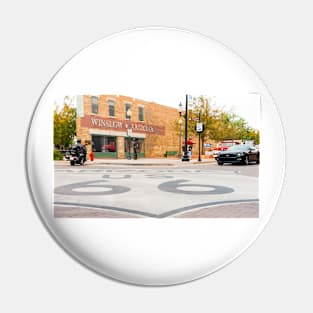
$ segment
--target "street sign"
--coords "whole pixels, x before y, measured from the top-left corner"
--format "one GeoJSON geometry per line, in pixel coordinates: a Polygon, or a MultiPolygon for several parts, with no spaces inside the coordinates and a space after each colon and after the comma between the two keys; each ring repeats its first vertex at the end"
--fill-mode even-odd
{"type": "Polygon", "coordinates": [[[203,123],[198,123],[200,122],[196,123],[196,131],[199,133],[203,132],[203,123]]]}

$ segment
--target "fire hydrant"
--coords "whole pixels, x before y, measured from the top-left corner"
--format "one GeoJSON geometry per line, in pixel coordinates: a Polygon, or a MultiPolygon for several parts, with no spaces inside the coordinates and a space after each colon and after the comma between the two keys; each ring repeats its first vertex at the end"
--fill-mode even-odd
{"type": "Polygon", "coordinates": [[[94,161],[94,154],[92,150],[89,154],[89,157],[90,161],[94,161]]]}

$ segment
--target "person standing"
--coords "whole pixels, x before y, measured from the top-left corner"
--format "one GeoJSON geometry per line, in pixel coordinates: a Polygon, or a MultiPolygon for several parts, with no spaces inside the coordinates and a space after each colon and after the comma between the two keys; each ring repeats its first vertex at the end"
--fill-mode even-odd
{"type": "Polygon", "coordinates": [[[192,146],[189,146],[188,151],[188,155],[191,160],[192,158],[192,146]]]}

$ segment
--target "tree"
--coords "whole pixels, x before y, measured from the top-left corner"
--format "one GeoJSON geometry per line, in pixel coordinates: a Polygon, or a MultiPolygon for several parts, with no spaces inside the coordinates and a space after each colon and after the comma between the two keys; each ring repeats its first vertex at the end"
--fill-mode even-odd
{"type": "Polygon", "coordinates": [[[227,139],[242,140],[242,141],[249,140],[254,140],[255,144],[259,144],[259,131],[250,127],[247,123],[246,120],[232,112],[219,111],[217,110],[215,115],[214,120],[211,126],[211,134],[210,138],[216,140],[214,141],[219,141],[227,139]]]}
{"type": "Polygon", "coordinates": [[[71,103],[67,103],[68,97],[66,97],[65,102],[61,110],[58,110],[58,108],[55,108],[54,113],[54,146],[60,148],[67,148],[74,143],[73,142],[76,130],[76,109],[71,106],[71,103]]]}
{"type": "Polygon", "coordinates": [[[196,131],[196,123],[200,121],[203,125],[203,131],[200,135],[201,142],[202,142],[201,146],[201,150],[203,154],[203,144],[206,138],[209,138],[212,130],[212,128],[214,117],[214,113],[207,97],[203,96],[201,96],[196,100],[198,100],[196,105],[193,110],[189,112],[189,117],[188,130],[189,134],[196,135],[194,136],[199,136],[197,132],[196,131]]]}
{"type": "MultiPolygon", "coordinates": [[[[226,139],[243,140],[254,140],[255,144],[259,144],[260,136],[259,131],[248,126],[246,120],[231,111],[227,111],[223,108],[215,108],[211,103],[212,101],[208,98],[204,96],[200,96],[197,100],[197,104],[188,113],[188,136],[199,136],[195,128],[199,118],[199,112],[200,114],[200,121],[204,126],[204,130],[200,136],[202,144],[202,154],[203,152],[203,143],[208,139],[218,142],[226,139]]],[[[173,126],[179,135],[179,123],[176,121],[173,126]]],[[[184,126],[183,131],[184,133],[184,126]]]]}

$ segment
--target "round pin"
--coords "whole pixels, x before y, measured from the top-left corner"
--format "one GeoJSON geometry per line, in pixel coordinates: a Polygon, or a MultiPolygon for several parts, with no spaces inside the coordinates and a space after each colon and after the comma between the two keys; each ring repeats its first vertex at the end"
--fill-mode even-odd
{"type": "Polygon", "coordinates": [[[276,205],[284,178],[285,160],[284,137],[281,123],[275,104],[263,82],[243,60],[223,45],[202,35],[188,31],[162,27],[149,27],[122,32],[100,40],[88,46],[73,57],[58,71],[42,94],[34,112],[27,140],[27,175],[34,203],[46,227],[60,246],[79,262],[99,274],[128,283],[146,285],[167,285],[187,282],[208,275],[229,263],[249,247],[265,227],[276,205]]]}

